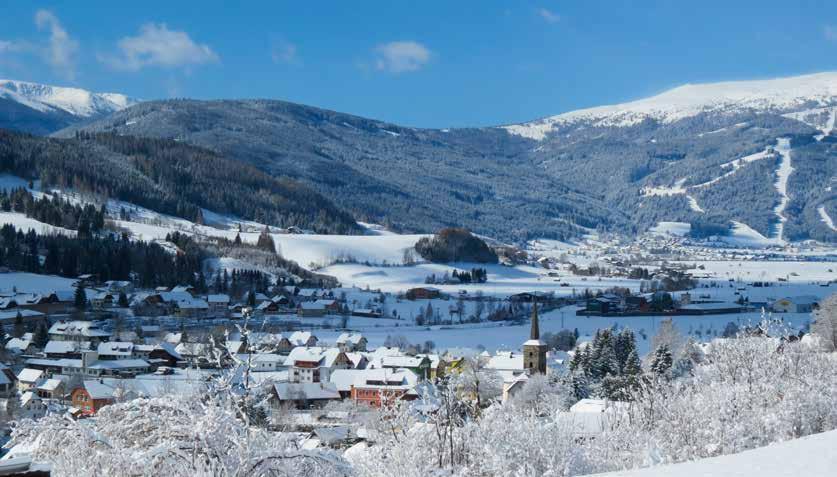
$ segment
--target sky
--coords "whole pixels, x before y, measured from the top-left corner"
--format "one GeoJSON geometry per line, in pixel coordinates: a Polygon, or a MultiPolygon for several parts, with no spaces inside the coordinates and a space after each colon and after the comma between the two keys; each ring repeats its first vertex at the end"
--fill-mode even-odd
{"type": "Polygon", "coordinates": [[[291,101],[416,127],[488,126],[523,122],[571,110],[641,98],[687,83],[768,78],[837,70],[837,1],[771,0],[642,1],[552,0],[535,1],[348,1],[289,2],[141,1],[28,2],[0,0],[0,78],[78,87],[101,92],[117,92],[141,99],[187,98],[267,98],[291,101]]]}

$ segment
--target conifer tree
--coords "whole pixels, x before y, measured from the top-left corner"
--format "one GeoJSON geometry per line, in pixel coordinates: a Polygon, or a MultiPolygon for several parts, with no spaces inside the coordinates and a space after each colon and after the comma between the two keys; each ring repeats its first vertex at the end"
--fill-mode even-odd
{"type": "Polygon", "coordinates": [[[74,305],[76,309],[82,311],[86,309],[87,305],[87,299],[84,284],[79,284],[76,288],[74,296],[74,305]]]}

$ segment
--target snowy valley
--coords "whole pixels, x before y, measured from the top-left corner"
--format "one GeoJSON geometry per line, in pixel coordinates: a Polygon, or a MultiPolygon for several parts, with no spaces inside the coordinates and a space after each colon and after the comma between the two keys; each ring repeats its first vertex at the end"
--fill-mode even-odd
{"type": "Polygon", "coordinates": [[[837,74],[827,73],[776,80],[687,85],[641,101],[576,111],[520,125],[464,130],[418,130],[278,101],[162,101],[137,104],[126,96],[0,80],[0,99],[67,122],[53,139],[0,131],[0,320],[5,330],[0,360],[0,414],[6,432],[0,474],[23,471],[73,475],[301,475],[339,476],[684,475],[831,475],[837,418],[837,239],[835,198],[837,74]],[[388,158],[386,175],[375,161],[388,158]]]}

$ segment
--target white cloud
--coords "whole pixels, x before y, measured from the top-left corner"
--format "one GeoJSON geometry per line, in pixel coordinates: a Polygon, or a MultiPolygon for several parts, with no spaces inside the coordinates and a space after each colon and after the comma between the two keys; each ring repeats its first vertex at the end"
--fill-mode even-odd
{"type": "Polygon", "coordinates": [[[431,51],[423,45],[414,41],[397,41],[379,45],[375,49],[377,57],[375,63],[376,70],[384,71],[396,74],[417,71],[429,62],[432,55],[431,51]]]}
{"type": "Polygon", "coordinates": [[[283,41],[275,43],[271,52],[271,57],[274,63],[287,63],[291,64],[297,62],[297,47],[295,44],[283,41]]]}
{"type": "Polygon", "coordinates": [[[837,41],[837,26],[832,25],[828,25],[824,27],[824,35],[827,40],[832,41],[837,41]]]}
{"type": "Polygon", "coordinates": [[[167,68],[171,68],[217,62],[220,58],[208,45],[195,43],[184,31],[169,30],[166,24],[148,23],[140,27],[139,35],[120,39],[117,45],[120,54],[115,57],[100,57],[99,59],[118,69],[136,71],[148,66],[157,66],[167,68]]]}
{"type": "Polygon", "coordinates": [[[43,57],[51,66],[71,79],[75,77],[75,57],[79,47],[78,41],[70,37],[55,14],[48,10],[41,9],[36,12],[35,17],[35,21],[36,25],[39,30],[48,30],[50,34],[49,44],[42,51],[43,57]]]}
{"type": "Polygon", "coordinates": [[[545,8],[540,8],[536,11],[540,17],[547,22],[552,24],[556,23],[560,21],[560,16],[557,14],[545,8]]]}

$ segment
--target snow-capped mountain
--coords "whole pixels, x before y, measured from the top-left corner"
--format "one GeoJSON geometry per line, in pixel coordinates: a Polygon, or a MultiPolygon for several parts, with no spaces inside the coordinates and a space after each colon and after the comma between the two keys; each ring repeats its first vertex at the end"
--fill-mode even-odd
{"type": "Polygon", "coordinates": [[[77,88],[52,86],[13,80],[0,80],[0,97],[16,102],[38,111],[46,113],[60,111],[84,118],[108,114],[136,104],[137,101],[121,94],[111,93],[96,93],[77,88]]]}
{"type": "MultiPolygon", "coordinates": [[[[573,111],[522,124],[503,126],[510,133],[541,141],[555,128],[567,125],[582,124],[597,127],[623,127],[636,125],[648,119],[667,124],[703,113],[734,114],[745,112],[762,112],[787,113],[813,111],[818,113],[829,106],[837,106],[837,71],[777,79],[751,81],[735,81],[701,84],[687,84],[655,96],[621,104],[602,106],[573,111]]],[[[823,115],[823,122],[828,123],[830,119],[830,112],[823,115]]]]}

